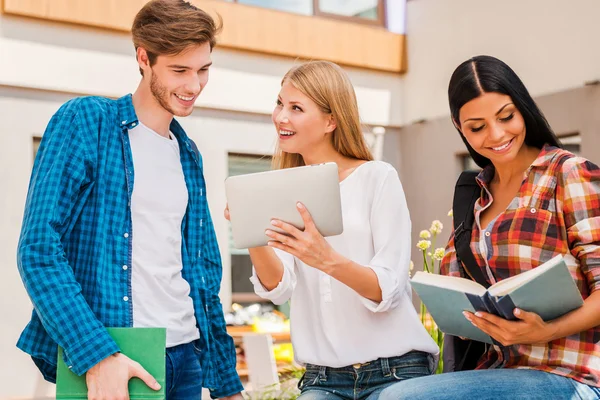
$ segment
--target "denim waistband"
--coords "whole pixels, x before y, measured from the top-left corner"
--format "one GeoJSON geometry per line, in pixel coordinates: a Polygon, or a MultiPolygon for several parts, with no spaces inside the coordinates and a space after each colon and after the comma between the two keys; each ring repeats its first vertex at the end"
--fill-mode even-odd
{"type": "Polygon", "coordinates": [[[403,355],[386,358],[379,358],[375,360],[363,363],[359,363],[343,367],[336,368],[316,365],[312,364],[306,364],[306,370],[317,372],[321,375],[325,375],[326,373],[347,372],[357,372],[382,371],[385,377],[390,374],[392,368],[400,366],[406,366],[404,367],[423,365],[429,366],[432,355],[428,353],[420,351],[411,351],[403,355]]]}

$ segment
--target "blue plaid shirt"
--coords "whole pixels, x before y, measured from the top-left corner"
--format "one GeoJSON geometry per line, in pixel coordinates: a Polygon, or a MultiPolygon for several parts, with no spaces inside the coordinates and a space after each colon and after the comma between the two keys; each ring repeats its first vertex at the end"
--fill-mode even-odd
{"type": "MultiPolygon", "coordinates": [[[[64,104],[52,118],[45,132],[33,167],[18,250],[18,265],[20,274],[34,306],[31,320],[20,337],[17,346],[30,355],[47,380],[55,382],[58,345],[65,349],[65,360],[76,374],[81,375],[98,362],[119,350],[104,327],[130,327],[134,323],[131,296],[131,268],[122,267],[132,265],[132,226],[130,202],[134,183],[134,172],[128,130],[139,123],[130,96],[115,100],[96,97],[77,98],[64,104]]],[[[189,284],[200,335],[199,344],[202,351],[201,363],[204,375],[204,387],[210,388],[212,397],[225,397],[244,390],[235,369],[236,357],[233,341],[227,333],[219,296],[222,268],[219,250],[207,203],[201,156],[180,125],[174,119],[170,128],[180,145],[182,166],[189,195],[189,203],[182,224],[182,274],[189,284]]]]}

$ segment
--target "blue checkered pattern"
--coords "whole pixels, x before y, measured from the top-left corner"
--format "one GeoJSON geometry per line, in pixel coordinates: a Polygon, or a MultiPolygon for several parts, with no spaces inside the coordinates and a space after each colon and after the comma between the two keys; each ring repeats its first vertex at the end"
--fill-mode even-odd
{"type": "MultiPolygon", "coordinates": [[[[139,124],[130,96],[116,100],[94,97],[77,98],[63,105],[52,118],[44,134],[33,169],[18,249],[18,265],[20,274],[34,306],[31,320],[16,345],[31,356],[47,380],[55,381],[58,344],[65,349],[65,360],[75,373],[81,375],[98,362],[119,350],[104,327],[127,327],[133,324],[131,291],[132,233],[130,202],[134,179],[133,163],[127,130],[139,124]]],[[[207,202],[201,155],[178,123],[174,119],[170,128],[180,144],[182,165],[189,196],[188,208],[182,224],[182,238],[183,276],[190,285],[202,350],[201,362],[204,375],[204,386],[210,388],[212,397],[222,397],[241,392],[243,388],[235,369],[236,357],[233,341],[226,331],[222,307],[218,296],[222,274],[221,259],[207,202]]]]}

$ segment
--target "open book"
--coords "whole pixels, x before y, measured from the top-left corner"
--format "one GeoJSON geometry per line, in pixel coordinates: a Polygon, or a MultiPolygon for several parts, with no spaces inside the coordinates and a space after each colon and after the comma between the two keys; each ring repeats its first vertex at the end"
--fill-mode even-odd
{"type": "Polygon", "coordinates": [[[423,302],[437,325],[445,333],[494,344],[492,338],[471,324],[463,315],[463,311],[475,312],[480,311],[491,313],[510,320],[516,319],[513,313],[515,308],[536,313],[545,321],[552,320],[583,305],[583,300],[562,256],[558,255],[538,267],[498,282],[486,289],[478,283],[468,279],[417,272],[410,283],[423,302]]]}

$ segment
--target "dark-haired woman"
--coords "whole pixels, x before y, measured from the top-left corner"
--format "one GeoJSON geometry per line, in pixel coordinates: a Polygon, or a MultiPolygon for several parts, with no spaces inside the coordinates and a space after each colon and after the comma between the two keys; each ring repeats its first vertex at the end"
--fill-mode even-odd
{"type": "MultiPolygon", "coordinates": [[[[470,248],[479,267],[490,284],[534,268],[560,253],[564,256],[570,271],[584,299],[582,307],[554,320],[545,322],[536,314],[515,308],[516,321],[510,321],[485,313],[465,313],[465,317],[474,325],[497,340],[501,345],[493,345],[480,358],[476,370],[451,373],[409,380],[393,385],[382,392],[380,400],[417,399],[600,399],[600,230],[600,169],[589,161],[563,150],[543,115],[514,71],[499,59],[479,55],[463,63],[455,71],[449,83],[449,98],[452,120],[473,159],[483,169],[477,178],[482,193],[474,208],[475,222],[473,227],[470,248]]],[[[441,266],[444,274],[462,276],[452,236],[441,266]]]]}

